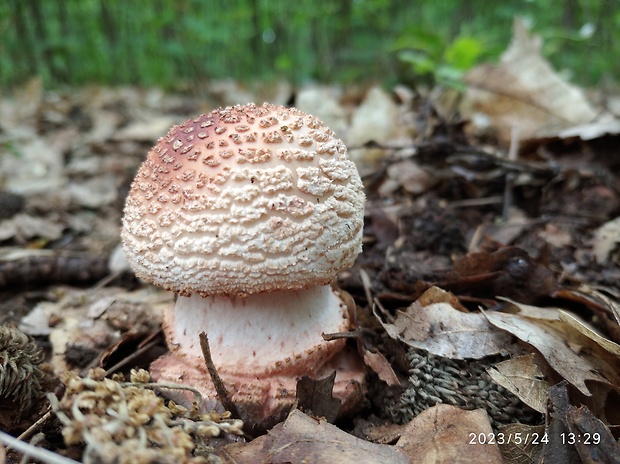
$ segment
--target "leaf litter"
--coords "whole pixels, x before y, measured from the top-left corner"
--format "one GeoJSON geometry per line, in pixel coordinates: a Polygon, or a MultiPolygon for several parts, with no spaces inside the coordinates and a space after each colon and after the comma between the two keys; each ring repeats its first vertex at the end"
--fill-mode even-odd
{"type": "MultiPolygon", "coordinates": [[[[334,125],[364,176],[367,198],[364,250],[353,268],[340,274],[337,284],[351,295],[357,311],[357,326],[347,342],[361,354],[368,369],[369,388],[355,415],[331,424],[335,408],[328,381],[308,378],[299,383],[299,408],[265,434],[255,437],[222,435],[199,445],[183,436],[182,451],[188,461],[199,457],[229,462],[490,462],[546,462],[559,456],[589,463],[598,455],[616,459],[620,434],[620,312],[619,163],[614,155],[618,141],[618,120],[560,77],[540,55],[540,42],[516,23],[514,40],[498,65],[484,65],[467,76],[468,89],[457,114],[443,107],[437,91],[426,94],[405,88],[344,89],[337,86],[257,86],[250,89],[241,84],[213,83],[205,98],[156,90],[91,88],[47,92],[36,78],[0,101],[0,323],[19,327],[46,352],[44,390],[56,393],[56,417],[43,394],[18,420],[5,414],[3,430],[49,449],[81,462],[94,454],[83,438],[64,443],[59,432],[77,428],[66,383],[109,378],[118,370],[128,378],[131,369],[145,368],[166,349],[159,333],[163,309],[173,298],[137,280],[118,257],[119,228],[124,196],[145,153],[170,125],[218,106],[248,100],[292,101],[334,125]],[[562,433],[597,435],[599,444],[562,442],[562,433]],[[374,106],[390,116],[375,134],[374,106]],[[496,440],[500,434],[530,438],[519,443],[496,440]]],[[[159,409],[187,416],[156,389],[147,394],[159,409]]],[[[0,446],[2,462],[20,462],[21,453],[0,446]]]]}

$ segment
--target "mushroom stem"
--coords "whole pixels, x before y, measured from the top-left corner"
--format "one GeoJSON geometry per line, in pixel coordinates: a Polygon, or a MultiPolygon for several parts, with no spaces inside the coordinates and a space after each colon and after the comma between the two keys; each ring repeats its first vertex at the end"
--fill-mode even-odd
{"type": "Polygon", "coordinates": [[[164,323],[168,344],[172,352],[187,364],[204,366],[198,333],[203,331],[208,334],[213,362],[223,379],[228,375],[262,378],[277,375],[311,375],[318,371],[334,354],[343,348],[345,340],[324,341],[321,334],[325,332],[343,332],[349,328],[348,315],[346,306],[330,286],[321,286],[300,290],[254,294],[244,298],[236,297],[209,296],[204,298],[196,294],[186,297],[179,297],[174,308],[167,312],[164,323]]]}

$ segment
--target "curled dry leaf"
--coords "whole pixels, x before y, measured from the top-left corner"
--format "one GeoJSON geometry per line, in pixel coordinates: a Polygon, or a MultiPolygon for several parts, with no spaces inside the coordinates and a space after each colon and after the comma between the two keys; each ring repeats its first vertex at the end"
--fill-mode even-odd
{"type": "MultiPolygon", "coordinates": [[[[512,347],[512,337],[506,333],[494,329],[482,314],[466,313],[457,310],[449,304],[444,302],[432,303],[424,306],[418,301],[412,304],[404,311],[398,311],[396,318],[393,323],[385,322],[374,312],[391,338],[397,339],[412,347],[426,350],[433,354],[454,359],[480,359],[486,356],[504,353],[512,347]]],[[[424,300],[426,296],[422,295],[420,300],[424,300]]]]}
{"type": "Polygon", "coordinates": [[[529,317],[534,319],[553,320],[559,320],[559,308],[534,306],[526,304],[502,297],[497,298],[510,304],[504,308],[504,312],[511,313],[516,313],[524,317],[529,317]]]}
{"type": "Polygon", "coordinates": [[[569,127],[591,122],[595,118],[596,114],[581,90],[562,79],[542,56],[540,51],[542,43],[540,38],[530,36],[522,20],[516,18],[511,46],[502,54],[500,65],[483,64],[471,70],[464,79],[468,87],[466,102],[477,112],[486,114],[504,142],[509,142],[512,129],[519,128],[522,140],[546,136],[552,136],[569,127]]]}
{"type": "Polygon", "coordinates": [[[553,369],[587,396],[592,395],[585,382],[591,380],[605,383],[609,382],[619,385],[616,366],[610,365],[608,361],[595,354],[596,345],[561,321],[536,320],[519,316],[519,315],[485,311],[484,314],[491,324],[514,335],[523,341],[535,347],[543,356],[553,369]],[[582,349],[585,345],[589,349],[582,349]]]}
{"type": "Polygon", "coordinates": [[[545,374],[543,366],[544,362],[540,356],[535,353],[526,355],[504,361],[497,364],[493,367],[486,370],[495,382],[508,390],[533,409],[539,412],[544,413],[546,409],[548,383],[545,380],[545,374]]]}
{"type": "Polygon", "coordinates": [[[610,353],[620,358],[620,345],[602,336],[592,328],[575,316],[565,311],[560,310],[559,313],[560,320],[561,320],[580,333],[585,336],[610,353]]]}
{"type": "Polygon", "coordinates": [[[540,458],[542,462],[619,463],[620,446],[604,422],[594,416],[586,406],[576,407],[570,403],[566,382],[561,382],[549,389],[548,422],[546,433],[548,440],[544,445],[540,458]]]}
{"type": "Polygon", "coordinates": [[[362,347],[363,359],[364,363],[373,370],[383,382],[390,386],[395,386],[400,385],[400,382],[392,367],[386,358],[379,352],[374,352],[366,348],[362,347]]]}

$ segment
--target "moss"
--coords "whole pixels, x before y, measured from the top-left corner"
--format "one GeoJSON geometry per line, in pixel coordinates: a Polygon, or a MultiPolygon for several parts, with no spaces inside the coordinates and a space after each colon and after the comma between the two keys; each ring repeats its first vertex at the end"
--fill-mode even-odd
{"type": "Polygon", "coordinates": [[[16,422],[26,412],[31,408],[42,393],[42,386],[43,374],[41,367],[44,357],[42,350],[30,337],[14,327],[6,326],[0,326],[0,422],[7,426],[16,422]]]}
{"type": "Polygon", "coordinates": [[[171,401],[167,403],[153,391],[149,373],[143,370],[133,371],[129,383],[121,375],[106,379],[103,369],[95,369],[90,371],[87,377],[81,377],[69,371],[61,378],[67,390],[60,401],[54,395],[49,395],[53,410],[63,425],[62,435],[67,446],[85,444],[83,462],[120,463],[200,463],[209,462],[209,452],[206,440],[227,433],[241,435],[243,422],[229,418],[227,413],[221,414],[216,413],[200,414],[197,409],[187,409],[171,401]]]}

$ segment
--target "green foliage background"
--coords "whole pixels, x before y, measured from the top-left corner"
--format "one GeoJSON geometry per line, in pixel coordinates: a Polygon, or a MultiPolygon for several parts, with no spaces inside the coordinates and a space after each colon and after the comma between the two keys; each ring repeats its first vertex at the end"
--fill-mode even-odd
{"type": "Polygon", "coordinates": [[[514,15],[524,16],[545,40],[544,53],[557,68],[571,70],[573,80],[583,85],[595,85],[603,78],[615,78],[620,70],[620,0],[505,0],[438,1],[392,0],[108,0],[0,0],[0,85],[6,88],[16,85],[35,75],[41,76],[48,87],[91,83],[153,85],[168,87],[185,86],[211,78],[233,78],[243,80],[285,78],[297,83],[308,79],[344,82],[386,81],[453,78],[479,60],[496,58],[509,43],[514,15]]]}

